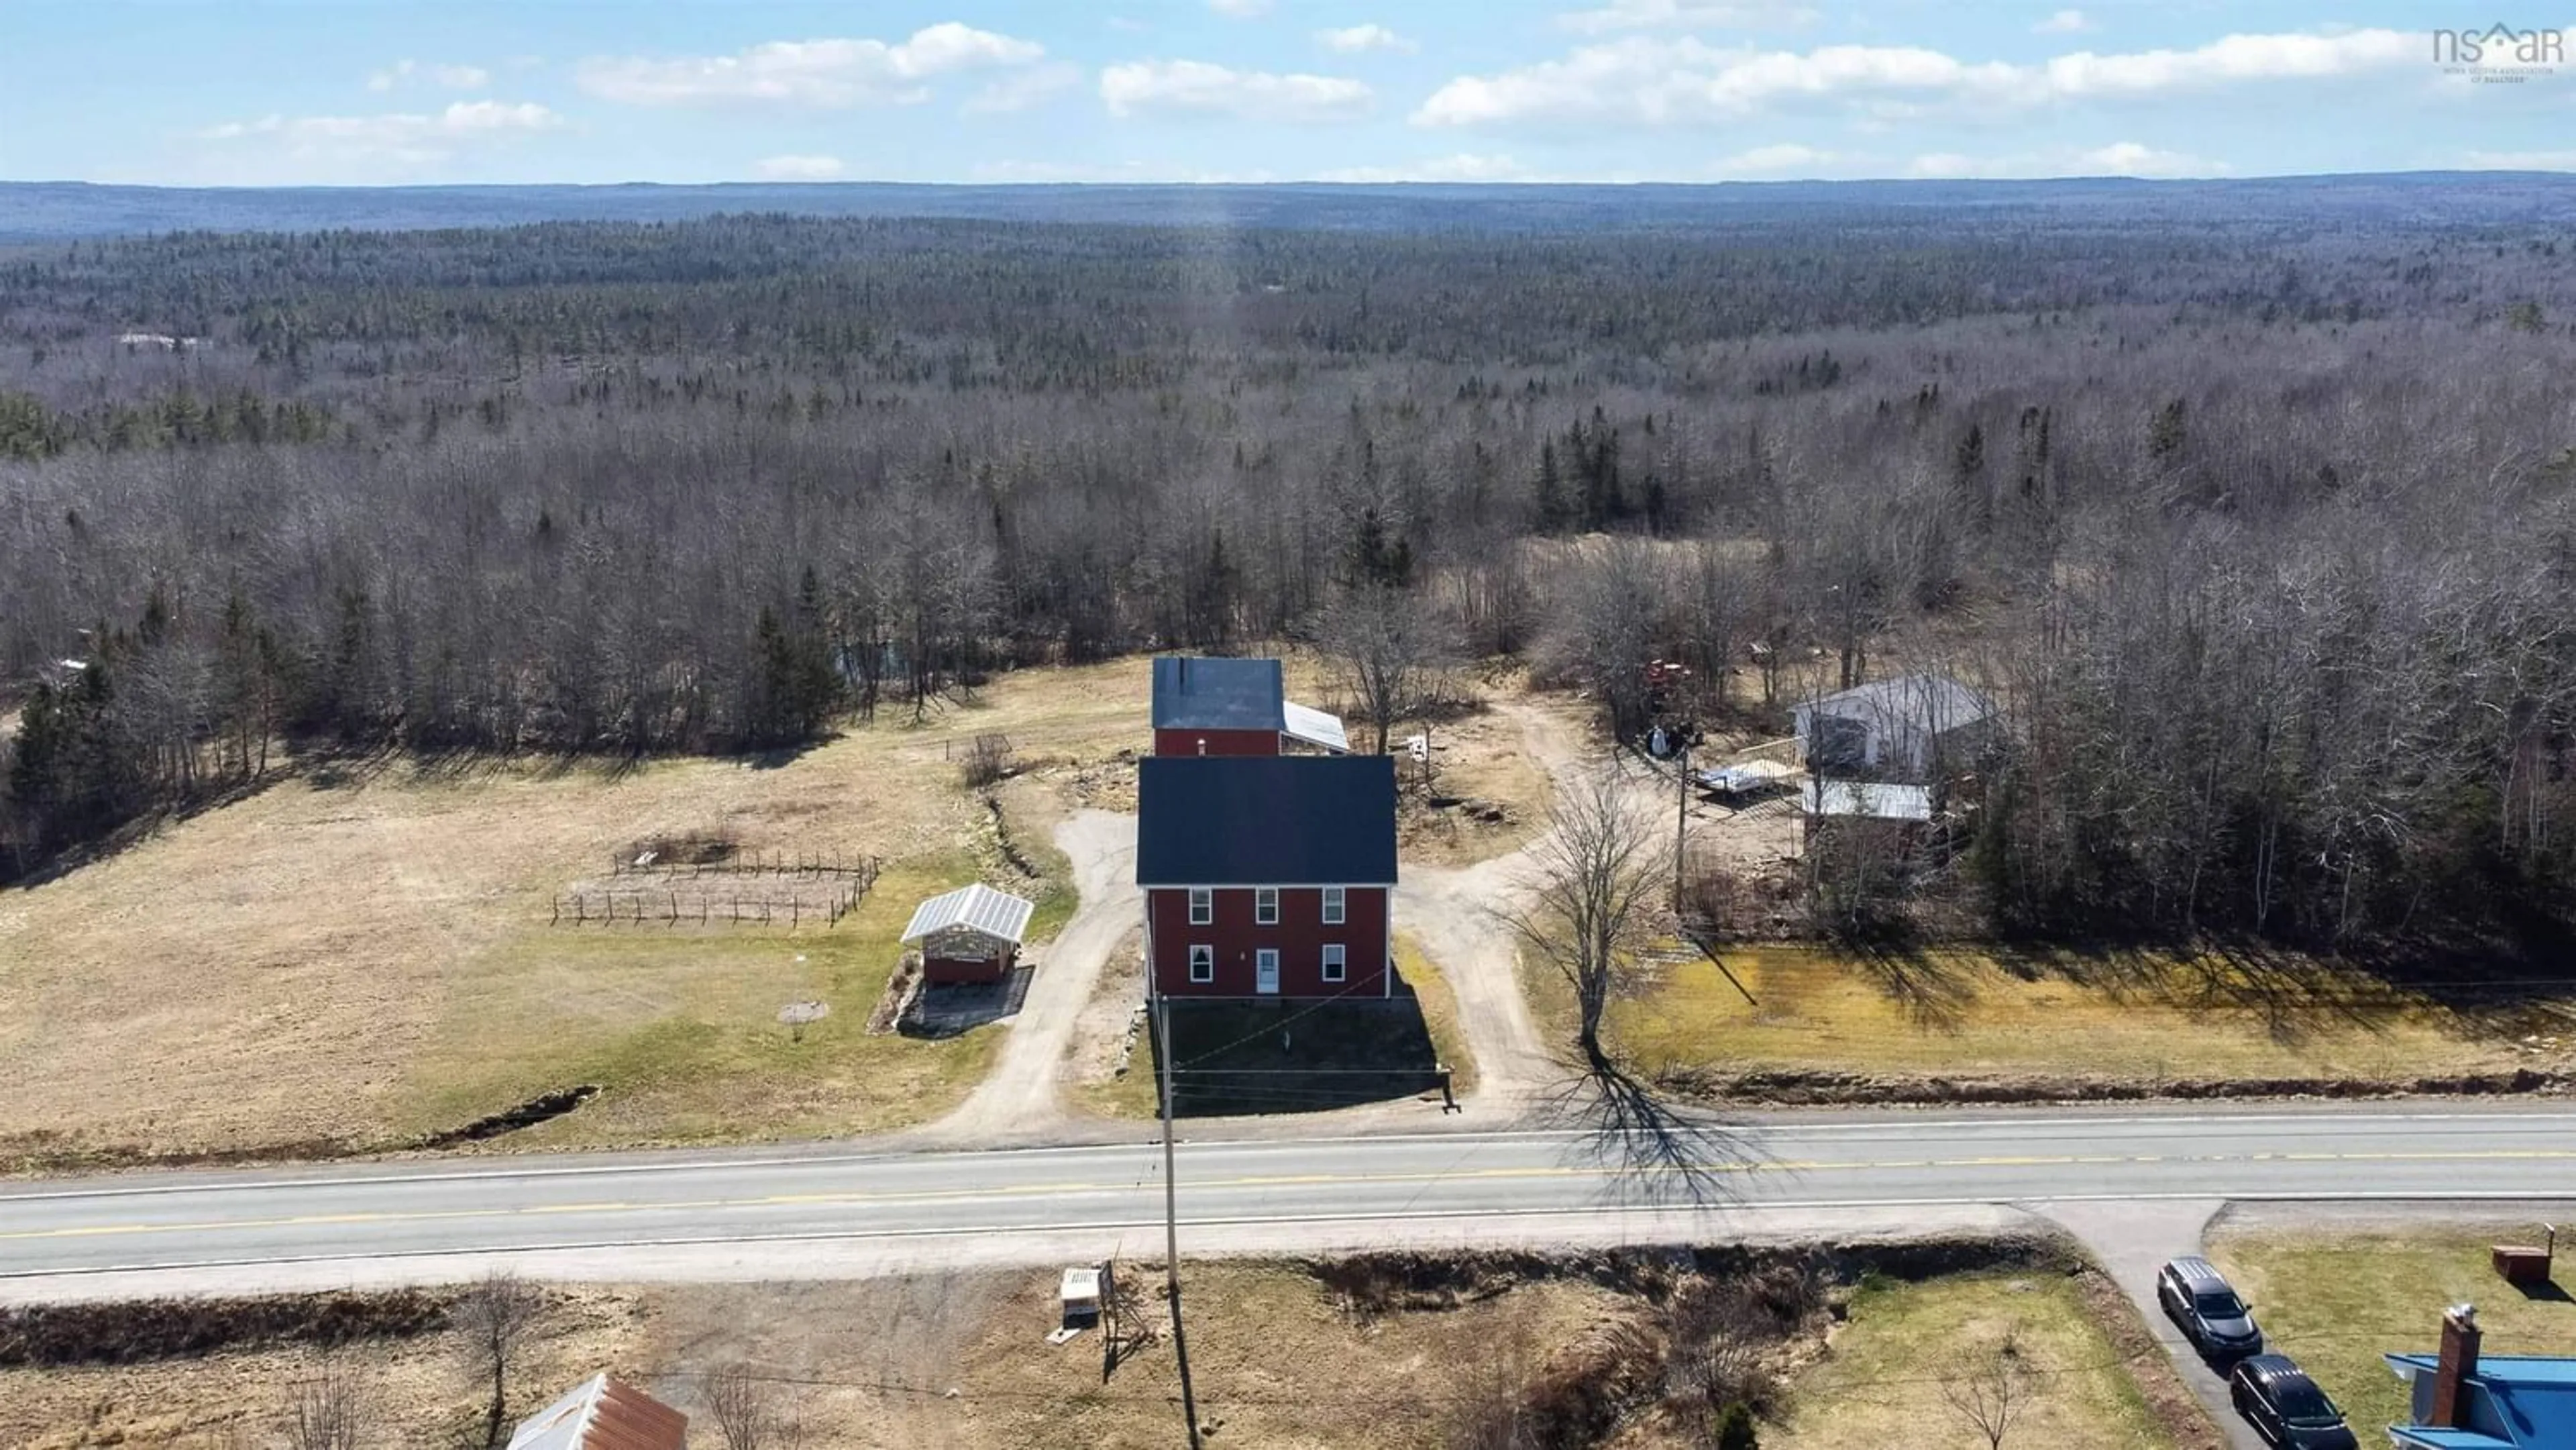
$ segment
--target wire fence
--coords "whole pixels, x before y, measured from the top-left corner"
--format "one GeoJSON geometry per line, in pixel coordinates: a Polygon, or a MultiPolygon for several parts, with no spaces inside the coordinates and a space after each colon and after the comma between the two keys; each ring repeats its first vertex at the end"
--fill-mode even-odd
{"type": "Polygon", "coordinates": [[[550,898],[550,925],[715,925],[799,928],[807,925],[832,926],[857,909],[882,872],[880,858],[804,857],[781,852],[765,860],[620,868],[607,882],[581,884],[550,898]]]}

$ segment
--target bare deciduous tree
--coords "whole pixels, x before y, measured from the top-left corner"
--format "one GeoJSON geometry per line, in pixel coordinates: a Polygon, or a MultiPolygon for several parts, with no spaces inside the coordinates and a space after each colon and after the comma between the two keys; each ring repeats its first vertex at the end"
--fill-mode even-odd
{"type": "Polygon", "coordinates": [[[1469,1368],[1447,1412],[1441,1440],[1446,1450],[1549,1450],[1542,1442],[1542,1427],[1528,1402],[1527,1389],[1537,1357],[1525,1332],[1516,1332],[1478,1356],[1469,1368]]]}
{"type": "Polygon", "coordinates": [[[481,1377],[488,1379],[490,1390],[486,1429],[486,1444],[497,1447],[505,1442],[508,1375],[525,1340],[547,1307],[543,1292],[527,1280],[507,1270],[494,1270],[468,1288],[451,1309],[451,1325],[463,1336],[465,1352],[481,1377]]]}
{"type": "Polygon", "coordinates": [[[737,1361],[714,1370],[706,1379],[702,1396],[729,1450],[787,1450],[792,1443],[791,1417],[783,1406],[777,1382],[759,1376],[747,1365],[737,1361]]]}
{"type": "Polygon", "coordinates": [[[1450,629],[1434,604],[1412,590],[1388,584],[1359,584],[1341,590],[1322,615],[1319,642],[1334,661],[1337,676],[1358,702],[1373,733],[1375,753],[1385,754],[1395,722],[1420,704],[1430,677],[1452,655],[1450,629]]]}
{"type": "Polygon", "coordinates": [[[1996,1342],[1980,1348],[1960,1373],[1945,1381],[1941,1389],[1946,1403],[1985,1440],[1990,1450],[2001,1450],[2011,1430],[2030,1407],[2033,1370],[2019,1344],[2017,1332],[2009,1330],[1996,1342]]]}
{"type": "Polygon", "coordinates": [[[287,1419],[288,1436],[292,1450],[359,1450],[373,1441],[373,1416],[368,1389],[353,1367],[327,1354],[317,1358],[309,1373],[294,1383],[287,1419]]]}
{"type": "Polygon", "coordinates": [[[1561,790],[1549,810],[1549,831],[1532,847],[1531,905],[1511,920],[1522,944],[1556,969],[1573,990],[1578,1008],[1575,1046],[1589,1072],[1616,1070],[1600,1039],[1603,1018],[1660,887],[1669,877],[1669,847],[1659,822],[1632,801],[1614,772],[1596,773],[1561,790]]]}

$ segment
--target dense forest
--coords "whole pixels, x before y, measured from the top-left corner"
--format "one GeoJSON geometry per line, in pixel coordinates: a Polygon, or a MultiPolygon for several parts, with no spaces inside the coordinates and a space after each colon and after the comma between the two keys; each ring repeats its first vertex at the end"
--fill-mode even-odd
{"type": "Polygon", "coordinates": [[[2328,187],[2289,207],[2115,214],[2062,201],[1823,205],[1648,225],[1316,228],[762,216],[445,231],[192,233],[0,249],[0,708],[19,712],[0,801],[0,874],[30,871],[152,809],[209,798],[275,768],[272,750],[729,751],[784,745],[998,667],[1286,637],[1405,656],[1523,654],[1636,725],[1645,660],[1694,660],[1718,710],[1777,715],[1794,691],[1929,665],[1989,686],[2012,720],[1969,845],[1946,874],[2000,928],[2056,934],[2245,932],[2309,942],[2389,941],[2438,929],[2534,940],[2576,919],[2576,328],[2576,228],[2494,215],[2463,180],[2460,206],[2344,207],[2328,187]]]}

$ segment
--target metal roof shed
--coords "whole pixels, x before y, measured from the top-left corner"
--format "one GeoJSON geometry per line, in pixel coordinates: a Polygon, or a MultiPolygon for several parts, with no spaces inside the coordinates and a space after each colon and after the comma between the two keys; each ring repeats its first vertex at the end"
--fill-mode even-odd
{"type": "Polygon", "coordinates": [[[1015,946],[1021,944],[1035,907],[1032,902],[977,883],[926,900],[918,906],[900,940],[909,944],[940,932],[960,928],[1015,946]]]}
{"type": "Polygon", "coordinates": [[[687,1415],[602,1372],[578,1386],[541,1411],[520,1423],[508,1443],[508,1450],[686,1450],[687,1415]]]}
{"type": "Polygon", "coordinates": [[[1933,820],[1931,790],[1925,786],[1811,777],[1805,784],[1802,795],[1802,805],[1807,815],[1905,821],[1923,823],[1933,820]]]}
{"type": "Polygon", "coordinates": [[[1283,702],[1285,734],[1291,738],[1336,754],[1348,754],[1351,748],[1343,720],[1329,713],[1289,701],[1283,702]]]}

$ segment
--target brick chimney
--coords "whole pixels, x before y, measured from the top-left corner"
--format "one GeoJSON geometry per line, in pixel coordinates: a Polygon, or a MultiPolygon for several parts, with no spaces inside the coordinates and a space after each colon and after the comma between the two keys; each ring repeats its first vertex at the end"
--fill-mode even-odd
{"type": "Polygon", "coordinates": [[[2470,1404],[2467,1381],[2477,1373],[2482,1336],[2473,1304],[2463,1303],[2446,1309],[2429,1419],[2431,1427],[2466,1428],[2470,1404]]]}

